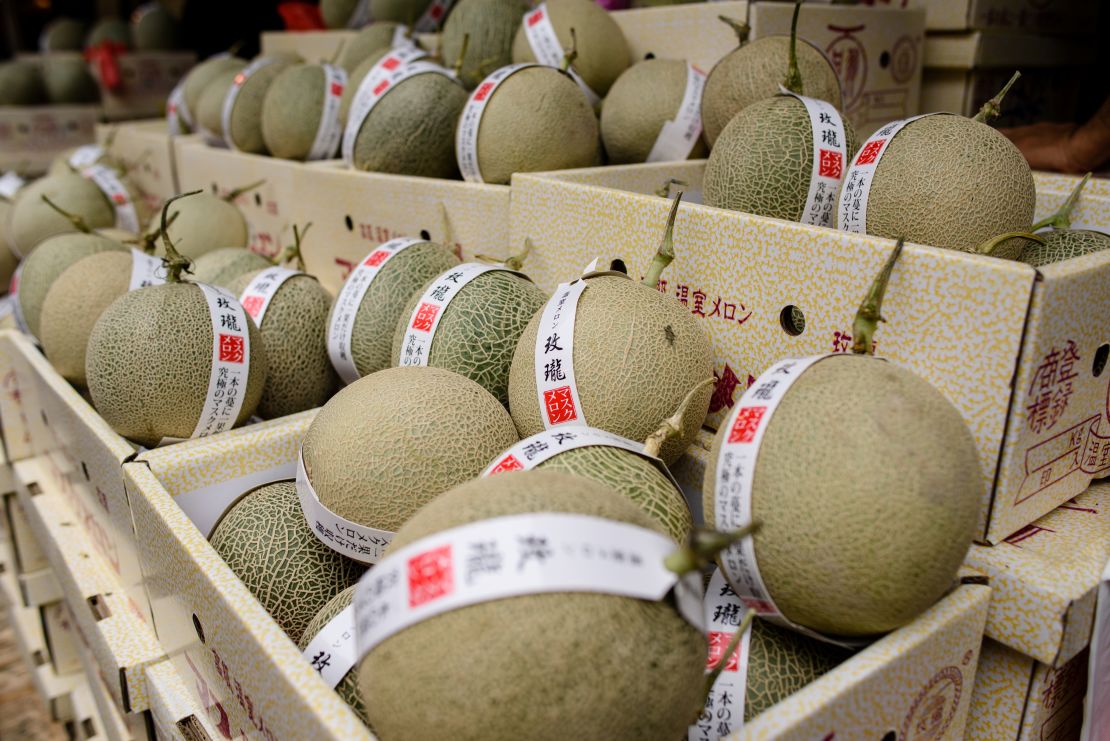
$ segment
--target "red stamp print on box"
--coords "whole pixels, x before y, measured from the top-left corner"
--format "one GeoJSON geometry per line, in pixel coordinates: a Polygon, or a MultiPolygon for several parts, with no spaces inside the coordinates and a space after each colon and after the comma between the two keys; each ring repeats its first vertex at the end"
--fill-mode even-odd
{"type": "Polygon", "coordinates": [[[364,265],[371,267],[375,267],[379,266],[389,257],[390,253],[388,250],[376,250],[368,256],[364,262],[364,265]]]}
{"type": "Polygon", "coordinates": [[[249,295],[242,299],[241,304],[246,312],[253,318],[257,319],[258,313],[261,309],[264,302],[264,297],[257,295],[249,295]]]}
{"type": "MultiPolygon", "coordinates": [[[[706,666],[707,670],[715,669],[724,657],[725,652],[734,634],[720,631],[709,631],[708,636],[709,649],[706,666]]],[[[724,671],[736,672],[739,668],[739,660],[740,646],[738,645],[735,650],[728,658],[724,671]]]]}
{"type": "Polygon", "coordinates": [[[449,544],[417,555],[409,559],[408,566],[409,596],[409,607],[416,607],[452,593],[454,588],[451,545],[449,544]]]}
{"type": "Polygon", "coordinates": [[[220,362],[233,363],[242,363],[244,359],[244,344],[243,337],[234,335],[219,334],[219,356],[220,362]]]}
{"type": "Polygon", "coordinates": [[[874,163],[877,159],[880,151],[887,139],[879,139],[867,143],[860,151],[856,159],[856,165],[864,165],[874,163]]]}
{"type": "Polygon", "coordinates": [[[412,328],[416,330],[427,332],[431,330],[436,317],[439,311],[439,307],[433,304],[426,303],[422,303],[418,309],[412,323],[412,328]]]}
{"type": "Polygon", "coordinates": [[[560,424],[578,419],[570,387],[568,385],[544,391],[544,405],[550,424],[560,424]]]}
{"type": "Polygon", "coordinates": [[[842,174],[842,157],[840,152],[832,150],[821,149],[819,152],[819,176],[839,179],[842,174]]]}
{"type": "Polygon", "coordinates": [[[525,467],[512,455],[508,455],[497,464],[490,472],[491,475],[498,473],[516,470],[521,470],[525,467]]]}
{"type": "Polygon", "coordinates": [[[742,407],[737,410],[737,415],[729,434],[728,440],[729,444],[751,442],[754,438],[760,422],[766,411],[766,407],[742,407]]]}

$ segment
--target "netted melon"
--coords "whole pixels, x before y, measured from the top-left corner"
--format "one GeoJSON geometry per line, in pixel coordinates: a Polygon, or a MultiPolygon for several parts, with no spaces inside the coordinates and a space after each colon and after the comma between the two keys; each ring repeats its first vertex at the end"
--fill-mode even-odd
{"type": "MultiPolygon", "coordinates": [[[[601,593],[563,593],[525,595],[484,602],[435,615],[385,639],[366,654],[359,666],[359,683],[371,727],[383,738],[404,738],[411,729],[432,724],[444,738],[492,741],[528,739],[677,739],[695,718],[704,699],[705,636],[681,617],[672,600],[651,601],[601,593]]],[[[395,537],[391,551],[450,528],[507,515],[538,512],[567,512],[622,522],[660,533],[659,525],[624,498],[597,482],[552,471],[527,471],[473,481],[444,494],[415,515],[395,537]]]]}
{"type": "Polygon", "coordinates": [[[38,66],[21,61],[0,62],[0,105],[7,106],[18,106],[35,105],[45,102],[46,98],[45,86],[38,66]]]}
{"type": "Polygon", "coordinates": [[[52,21],[45,26],[39,38],[39,51],[44,52],[71,51],[81,51],[86,33],[86,28],[83,22],[74,18],[62,17],[52,21]]]}
{"type": "Polygon", "coordinates": [[[295,484],[289,480],[266,485],[245,494],[223,516],[210,537],[211,545],[293,641],[300,641],[309,623],[333,597],[355,584],[365,568],[324,545],[310,529],[301,510],[295,484]]]}
{"type": "Polygon", "coordinates": [[[116,212],[102,191],[91,181],[76,173],[65,173],[40,178],[21,189],[14,200],[9,218],[9,234],[12,245],[23,256],[29,256],[39,243],[51,236],[79,231],[74,222],[43,201],[43,195],[66,212],[80,216],[88,227],[93,228],[114,226],[116,219],[116,212]]]}
{"type": "MultiPolygon", "coordinates": [[[[172,221],[168,224],[167,233],[181,254],[195,260],[208,251],[224,247],[247,247],[249,240],[249,229],[245,218],[237,206],[225,198],[206,192],[172,203],[169,214],[172,221]]],[[[157,231],[160,227],[160,216],[150,224],[150,231],[157,231]]],[[[229,195],[235,196],[242,193],[244,189],[238,189],[229,195]]],[[[159,254],[164,254],[159,247],[159,254]]]]}
{"type": "MultiPolygon", "coordinates": [[[[459,259],[446,246],[428,241],[410,246],[389,259],[383,266],[367,290],[357,309],[351,331],[350,354],[359,375],[366,376],[391,366],[394,359],[393,348],[393,336],[410,297],[417,293],[433,278],[459,264],[459,259]]],[[[328,317],[329,327],[334,319],[334,306],[328,317]]]]}
{"type": "Polygon", "coordinates": [[[190,278],[193,281],[227,288],[238,295],[232,288],[234,281],[240,276],[273,266],[272,262],[264,256],[241,247],[226,247],[212,250],[204,253],[194,261],[190,278]]]}
{"type": "Polygon", "coordinates": [[[42,75],[48,100],[52,103],[61,104],[81,104],[98,102],[100,98],[100,88],[90,72],[86,61],[81,57],[47,57],[42,64],[42,75]]]}
{"type": "Polygon", "coordinates": [[[795,50],[800,94],[829,102],[839,109],[842,105],[840,83],[835,70],[822,51],[804,39],[795,38],[799,5],[795,6],[791,35],[766,36],[746,44],[747,26],[739,26],[741,45],[720,60],[709,73],[703,94],[701,111],[705,137],[712,149],[720,134],[736,114],[757,101],[777,95],[783,77],[794,71],[790,64],[792,39],[796,39],[795,50]]]}
{"type": "Polygon", "coordinates": [[[501,83],[492,94],[482,114],[477,137],[477,159],[483,182],[508,184],[513,173],[556,170],[591,166],[597,162],[600,148],[599,123],[587,98],[572,78],[557,69],[546,67],[534,67],[517,71],[501,83]]]}
{"type": "Polygon", "coordinates": [[[430,5],[432,0],[369,0],[370,17],[376,21],[391,21],[413,26],[420,20],[430,5]]]}
{"type": "Polygon", "coordinates": [[[367,74],[389,53],[390,49],[386,47],[371,52],[358,64],[350,74],[348,83],[345,87],[340,101],[339,118],[342,123],[346,125],[351,104],[367,74]]]}
{"type": "Polygon", "coordinates": [[[526,9],[526,4],[520,0],[460,0],[452,9],[443,27],[442,42],[442,57],[448,64],[456,64],[463,52],[464,38],[466,46],[459,73],[460,79],[468,89],[472,89],[489,74],[499,68],[512,63],[513,41],[526,9]]]}
{"type": "MultiPolygon", "coordinates": [[[[352,604],[356,587],[352,586],[339,593],[328,602],[313,619],[304,630],[301,638],[298,642],[298,647],[303,651],[329,622],[340,613],[352,604]]],[[[364,723],[368,723],[365,705],[359,693],[357,672],[352,667],[334,689],[352,709],[364,723]]]]}
{"type": "Polygon", "coordinates": [[[354,143],[354,167],[361,170],[428,177],[450,178],[459,176],[455,154],[455,127],[468,97],[460,82],[447,74],[428,72],[405,78],[385,93],[362,123],[354,143]]]}
{"type": "Polygon", "coordinates": [[[105,44],[118,45],[130,50],[132,43],[131,30],[128,23],[117,17],[108,17],[100,20],[91,28],[85,40],[86,49],[101,46],[105,44]]]}
{"type": "Polygon", "coordinates": [[[182,91],[186,106],[195,122],[196,114],[201,94],[208,84],[223,72],[241,70],[248,64],[245,60],[231,56],[215,56],[207,59],[192,68],[183,79],[182,86],[182,91]]]}
{"type": "Polygon", "coordinates": [[[327,28],[332,29],[341,29],[346,28],[351,16],[360,0],[321,0],[319,6],[322,18],[327,28]]]}
{"type": "MultiPolygon", "coordinates": [[[[642,61],[627,69],[613,85],[605,99],[600,118],[600,132],[610,164],[645,163],[665,123],[675,119],[683,100],[687,85],[687,63],[681,60],[654,58],[642,61]]],[[[707,149],[703,136],[699,136],[688,154],[687,159],[698,159],[705,156],[707,149]]]]}
{"type": "Polygon", "coordinates": [[[744,710],[744,720],[748,721],[832,670],[850,656],[849,652],[762,620],[753,620],[747,659],[748,663],[744,710]]]}
{"type": "Polygon", "coordinates": [[[322,504],[338,515],[362,525],[395,533],[417,510],[443,492],[480,474],[492,458],[518,439],[511,419],[497,400],[475,382],[439,368],[409,367],[385,369],[356,381],[333,396],[318,413],[305,436],[302,450],[307,476],[322,504]],[[451,416],[450,424],[445,424],[444,414],[451,416]]]}
{"type": "Polygon", "coordinates": [[[230,129],[222,131],[225,138],[234,148],[248,153],[265,154],[267,150],[262,134],[261,122],[262,108],[265,95],[273,81],[283,70],[292,64],[302,62],[300,56],[295,54],[266,56],[264,65],[254,70],[246,79],[242,81],[230,114],[230,129]]]}
{"type": "Polygon", "coordinates": [[[1050,231],[1042,232],[1043,244],[1031,243],[1027,244],[1020,259],[1028,264],[1037,267],[1110,248],[1110,235],[1097,231],[1071,228],[1071,214],[1083,189],[1091,176],[1088,172],[1073,190],[1057,212],[1034,225],[1034,230],[1046,227],[1052,227],[1050,231]]]}
{"type": "MultiPolygon", "coordinates": [[[[806,206],[813,170],[814,147],[813,126],[806,106],[794,96],[779,95],[754,102],[735,116],[720,135],[706,163],[704,185],[705,203],[712,206],[792,221],[801,221],[806,206]]],[[[845,157],[841,164],[842,169],[858,149],[859,144],[852,125],[847,118],[843,118],[845,157]]],[[[830,200],[836,197],[838,190],[829,194],[830,200]]]]}
{"type": "Polygon", "coordinates": [[[199,98],[197,107],[194,111],[194,119],[201,129],[218,140],[222,140],[224,136],[222,119],[223,102],[240,71],[226,71],[216,76],[206,87],[199,98]]]}
{"type": "Polygon", "coordinates": [[[324,109],[326,73],[322,64],[295,64],[287,67],[272,81],[263,101],[262,110],[262,136],[268,150],[273,156],[285,159],[304,160],[309,156],[322,121],[324,109]]]}
{"type": "Polygon", "coordinates": [[[131,33],[135,49],[139,51],[153,51],[170,50],[178,48],[180,41],[179,25],[177,20],[167,9],[157,2],[150,2],[136,9],[131,17],[131,33]]]}
{"type": "Polygon", "coordinates": [[[387,22],[373,22],[362,29],[352,38],[346,42],[340,52],[336,63],[350,74],[371,55],[388,51],[392,46],[399,27],[398,23],[387,22]]]}
{"type": "MultiPolygon", "coordinates": [[[[547,294],[524,276],[500,270],[482,274],[465,285],[443,310],[427,355],[427,365],[452,371],[475,381],[492,394],[504,405],[508,402],[509,370],[518,341],[525,328],[547,300],[547,294]]],[[[393,335],[392,365],[404,365],[406,358],[405,336],[423,294],[434,285],[450,285],[452,269],[448,269],[412,295],[401,314],[393,335]]]]}
{"type": "MultiPolygon", "coordinates": [[[[572,65],[575,71],[597,96],[604,97],[618,77],[632,62],[627,42],[619,25],[610,17],[609,13],[592,0],[546,0],[547,15],[564,50],[574,49],[577,53],[572,65]]],[[[512,62],[536,62],[537,58],[522,24],[517,32],[512,49],[512,62]]]]}
{"type": "Polygon", "coordinates": [[[19,262],[19,258],[12,249],[8,233],[7,223],[11,205],[7,200],[0,198],[0,293],[7,293],[12,276],[19,262]]]}

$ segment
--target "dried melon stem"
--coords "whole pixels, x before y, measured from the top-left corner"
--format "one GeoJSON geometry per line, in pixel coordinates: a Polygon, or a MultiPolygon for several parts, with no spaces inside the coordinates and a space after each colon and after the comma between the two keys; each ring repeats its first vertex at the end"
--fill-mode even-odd
{"type": "Polygon", "coordinates": [[[672,186],[678,186],[683,189],[689,186],[689,182],[672,177],[665,180],[661,186],[654,192],[657,196],[670,199],[671,195],[672,186]]]}
{"type": "Polygon", "coordinates": [[[879,323],[887,321],[881,316],[881,306],[893,268],[903,249],[904,240],[899,238],[891,255],[874,281],[859,308],[853,323],[853,353],[873,355],[873,338],[879,323]]]}
{"type": "Polygon", "coordinates": [[[524,247],[521,252],[503,259],[496,258],[483,254],[476,254],[474,258],[481,262],[492,263],[499,263],[514,271],[521,271],[525,261],[532,250],[534,245],[530,237],[526,237],[524,247]]]}
{"type": "Polygon", "coordinates": [[[665,232],[660,244],[644,278],[643,283],[653,288],[657,287],[662,274],[666,268],[674,259],[675,255],[673,245],[673,232],[678,208],[684,194],[680,189],[673,200],[666,226],[665,232]]]}
{"type": "MultiPolygon", "coordinates": [[[[150,254],[154,253],[156,244],[162,233],[162,228],[159,226],[141,235],[136,240],[127,240],[124,244],[131,244],[135,245],[145,253],[150,254]]],[[[171,226],[180,214],[180,211],[175,211],[168,219],[166,226],[171,226]]]]}
{"type": "Polygon", "coordinates": [[[460,77],[466,53],[468,49],[470,37],[470,33],[465,33],[462,40],[459,53],[452,67],[453,73],[456,78],[460,77]]]}
{"type": "Polygon", "coordinates": [[[788,59],[788,70],[783,84],[785,88],[798,95],[804,95],[802,79],[798,65],[796,49],[797,35],[797,25],[801,7],[803,0],[797,0],[794,7],[791,24],[788,59]]]}
{"type": "MultiPolygon", "coordinates": [[[[719,15],[718,19],[731,27],[736,34],[738,39],[738,47],[745,45],[749,39],[750,33],[750,26],[747,20],[741,22],[723,15],[719,15]]],[[[751,2],[748,5],[748,12],[750,16],[751,2]]]]}
{"type": "Polygon", "coordinates": [[[265,178],[241,187],[234,189],[224,196],[223,199],[225,202],[232,203],[239,197],[262,186],[266,183],[265,178]]]}
{"type": "Polygon", "coordinates": [[[1013,85],[1021,76],[1020,71],[1015,71],[1012,77],[996,95],[985,103],[972,120],[986,124],[1001,114],[1001,103],[1003,99],[1013,85]]]}
{"type": "Polygon", "coordinates": [[[304,227],[299,229],[295,223],[293,227],[294,243],[286,247],[274,262],[277,265],[293,263],[296,270],[303,272],[306,270],[301,245],[302,241],[312,225],[312,222],[308,222],[304,227]]]}
{"type": "Polygon", "coordinates": [[[692,529],[686,543],[664,559],[664,564],[667,569],[681,576],[693,572],[699,572],[713,562],[721,552],[758,531],[761,524],[759,520],[754,520],[747,525],[736,530],[726,532],[704,527],[696,527],[692,529]]]}
{"type": "Polygon", "coordinates": [[[977,248],[976,252],[983,255],[992,256],[997,249],[1007,242],[1014,239],[1025,239],[1044,245],[1046,241],[1041,237],[1033,233],[1021,231],[1014,231],[1001,234],[996,236],[985,242],[977,248]]]}
{"type": "Polygon", "coordinates": [[[181,283],[181,272],[191,272],[192,261],[178,252],[174,247],[168,233],[168,212],[170,204],[179,199],[199,194],[204,191],[198,190],[172,196],[163,206],[161,214],[161,236],[166,255],[163,259],[163,263],[167,270],[166,283],[181,283]]]}
{"type": "Polygon", "coordinates": [[[571,45],[569,49],[565,52],[562,66],[561,68],[563,72],[567,72],[577,58],[578,55],[576,31],[574,27],[570,27],[571,45]]]}
{"type": "Polygon", "coordinates": [[[1075,207],[1081,192],[1091,177],[1092,173],[1088,172],[1071,192],[1058,211],[1042,220],[1035,223],[1030,229],[1034,232],[1046,227],[1051,227],[1055,229],[1068,229],[1071,225],[1071,214],[1075,207]]]}
{"type": "Polygon", "coordinates": [[[41,198],[47,205],[65,218],[80,232],[88,234],[93,232],[85,221],[82,216],[68,212],[52,201],[47,195],[43,194],[41,198]]]}
{"type": "Polygon", "coordinates": [[[646,439],[644,445],[644,452],[651,456],[658,457],[665,442],[681,433],[683,429],[686,415],[694,397],[708,385],[715,385],[718,380],[714,377],[710,377],[697,384],[689,391],[672,416],[662,422],[659,428],[646,439]]]}

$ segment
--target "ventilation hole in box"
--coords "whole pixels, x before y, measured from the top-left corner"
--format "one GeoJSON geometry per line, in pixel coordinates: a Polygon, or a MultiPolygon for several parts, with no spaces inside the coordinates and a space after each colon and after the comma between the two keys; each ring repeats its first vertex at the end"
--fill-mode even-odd
{"type": "Polygon", "coordinates": [[[202,644],[206,643],[205,642],[204,630],[196,614],[192,614],[192,620],[195,631],[198,637],[202,644]]]}
{"type": "Polygon", "coordinates": [[[262,198],[260,194],[256,192],[255,194],[254,192],[254,197],[255,205],[259,207],[263,206],[262,205],[262,198]]]}
{"type": "Polygon", "coordinates": [[[86,481],[91,481],[91,477],[90,477],[86,463],[83,460],[81,463],[81,468],[86,481]]]}
{"type": "Polygon", "coordinates": [[[622,273],[627,274],[627,267],[622,259],[618,258],[613,260],[610,264],[609,270],[617,271],[622,273]]]}
{"type": "Polygon", "coordinates": [[[648,51],[644,56],[645,61],[646,60],[650,60],[656,58],[656,55],[652,52],[648,51]]]}
{"type": "Polygon", "coordinates": [[[879,61],[881,68],[885,69],[889,67],[891,60],[891,54],[887,51],[883,51],[880,57],[879,61]]]}
{"type": "Polygon", "coordinates": [[[40,485],[36,482],[30,482],[27,487],[29,494],[33,497],[37,496],[42,493],[42,489],[40,485]]]}
{"type": "Polygon", "coordinates": [[[897,741],[897,735],[895,731],[892,730],[887,732],[883,737],[882,735],[881,741],[897,741]]]}
{"type": "Polygon", "coordinates": [[[1106,366],[1108,358],[1110,355],[1110,344],[1104,344],[1096,350],[1092,370],[1094,377],[1099,377],[1103,372],[1106,366]]]}
{"type": "Polygon", "coordinates": [[[787,305],[780,311],[780,323],[784,331],[791,336],[800,336],[805,330],[806,326],[806,322],[804,314],[801,309],[794,305],[787,305]]]}
{"type": "Polygon", "coordinates": [[[421,239],[426,241],[430,241],[431,237],[430,232],[426,229],[422,229],[419,233],[421,239]]]}
{"type": "Polygon", "coordinates": [[[94,724],[91,719],[87,718],[81,721],[81,726],[84,734],[81,738],[93,738],[96,734],[96,729],[94,724]]]}
{"type": "Polygon", "coordinates": [[[344,219],[345,227],[346,225],[347,230],[353,232],[354,230],[354,224],[351,216],[347,215],[344,219]]]}
{"type": "Polygon", "coordinates": [[[44,651],[40,650],[36,650],[31,654],[32,661],[36,667],[44,665],[48,660],[45,655],[44,651]]]}
{"type": "Polygon", "coordinates": [[[40,409],[40,414],[43,424],[49,427],[49,422],[48,418],[44,409],[40,409]]]}

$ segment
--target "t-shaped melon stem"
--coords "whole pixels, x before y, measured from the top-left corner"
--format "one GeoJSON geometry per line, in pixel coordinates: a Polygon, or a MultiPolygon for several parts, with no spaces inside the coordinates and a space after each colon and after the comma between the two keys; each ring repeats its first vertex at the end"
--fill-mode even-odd
{"type": "Polygon", "coordinates": [[[1023,239],[1035,242],[1039,244],[1045,244],[1045,240],[1041,237],[1033,233],[1020,231],[1015,231],[998,235],[988,240],[979,246],[976,251],[979,254],[993,256],[996,250],[1004,244],[1014,239],[1023,239]]]}
{"type": "Polygon", "coordinates": [[[534,245],[530,237],[525,237],[524,247],[521,252],[503,259],[493,257],[483,254],[476,254],[475,257],[478,261],[490,263],[499,263],[514,271],[521,271],[525,261],[532,250],[534,245]]]}
{"type": "MultiPolygon", "coordinates": [[[[719,15],[718,19],[728,25],[736,33],[738,40],[738,47],[746,44],[750,35],[750,26],[747,21],[738,21],[723,15],[719,15]]],[[[751,2],[748,6],[750,14],[751,2]]]]}
{"type": "Polygon", "coordinates": [[[47,205],[65,218],[80,232],[87,234],[93,232],[81,215],[71,213],[65,210],[51,200],[47,195],[43,194],[41,198],[47,205]]]}
{"type": "Polygon", "coordinates": [[[470,33],[465,33],[462,40],[459,53],[452,67],[455,77],[458,78],[461,74],[470,39],[470,33]]]}
{"type": "Polygon", "coordinates": [[[672,177],[664,181],[660,188],[655,191],[656,195],[665,198],[671,198],[671,186],[678,186],[681,188],[685,188],[689,186],[688,182],[672,177]]]}
{"type": "Polygon", "coordinates": [[[239,197],[262,186],[266,183],[266,179],[262,179],[244,186],[234,189],[224,196],[223,199],[225,202],[232,203],[239,197]]]}
{"type": "MultiPolygon", "coordinates": [[[[136,244],[145,254],[153,254],[158,240],[162,233],[162,227],[158,226],[139,236],[138,239],[126,242],[127,243],[136,244]]],[[[169,218],[167,222],[167,227],[172,225],[180,214],[180,211],[175,211],[169,218]]]]}
{"type": "Polygon", "coordinates": [[[303,228],[299,229],[295,223],[293,226],[294,244],[286,247],[275,262],[276,265],[293,263],[296,269],[302,272],[305,272],[305,264],[301,247],[302,241],[312,225],[312,222],[308,222],[303,228]]]}
{"type": "Polygon", "coordinates": [[[1075,207],[1081,192],[1091,177],[1092,173],[1088,172],[1071,192],[1058,211],[1051,215],[1037,222],[1031,227],[1031,231],[1037,231],[1043,228],[1050,227],[1057,229],[1068,229],[1071,225],[1071,214],[1075,207]]]}
{"type": "Polygon", "coordinates": [[[668,440],[680,434],[684,427],[685,418],[694,397],[707,386],[716,384],[718,380],[714,377],[710,377],[697,384],[688,392],[672,416],[662,422],[659,428],[648,436],[644,444],[644,453],[658,458],[663,446],[668,440]]]}
{"type": "Polygon", "coordinates": [[[879,323],[887,321],[881,316],[881,306],[893,268],[902,251],[904,240],[899,238],[891,255],[874,281],[858,310],[853,323],[853,353],[873,355],[873,338],[879,323]]]}
{"type": "Polygon", "coordinates": [[[567,72],[577,58],[578,55],[576,31],[574,27],[570,27],[571,45],[569,49],[565,51],[562,67],[562,72],[567,72]]]}
{"type": "Polygon", "coordinates": [[[643,279],[643,283],[655,289],[663,272],[673,260],[675,256],[673,245],[673,232],[678,208],[684,194],[680,189],[673,200],[666,226],[665,232],[658,249],[643,279]]]}
{"type": "Polygon", "coordinates": [[[720,553],[747,537],[757,532],[761,525],[760,521],[754,520],[747,525],[734,531],[719,531],[711,528],[697,527],[692,529],[686,543],[665,557],[664,564],[667,569],[681,576],[693,572],[699,572],[714,561],[720,553]]]}
{"type": "Polygon", "coordinates": [[[181,283],[181,272],[191,272],[192,261],[178,252],[174,246],[168,232],[169,221],[167,216],[170,204],[179,199],[199,194],[204,191],[197,190],[173,196],[167,200],[163,206],[161,214],[161,235],[166,255],[163,259],[163,264],[166,268],[166,283],[181,283]]]}
{"type": "Polygon", "coordinates": [[[794,7],[791,26],[789,45],[787,74],[783,84],[785,88],[794,93],[800,95],[804,95],[803,83],[798,64],[796,51],[797,27],[800,10],[803,0],[797,0],[794,7]]]}
{"type": "Polygon", "coordinates": [[[745,634],[750,628],[756,614],[754,610],[749,609],[745,613],[737,629],[731,638],[725,650],[721,655],[718,662],[705,678],[705,682],[702,706],[698,708],[698,714],[700,715],[719,676],[728,664],[731,657],[736,651],[745,634]]]}
{"type": "Polygon", "coordinates": [[[1013,85],[1021,76],[1020,71],[1015,71],[1012,77],[998,93],[984,104],[973,118],[973,120],[985,124],[1000,115],[1001,111],[1001,103],[1003,99],[1013,85]]]}

